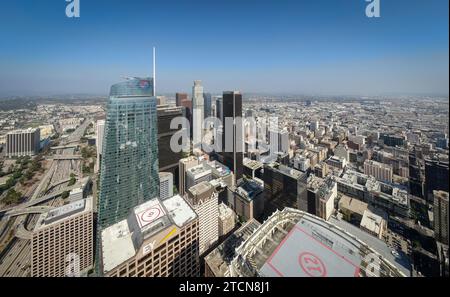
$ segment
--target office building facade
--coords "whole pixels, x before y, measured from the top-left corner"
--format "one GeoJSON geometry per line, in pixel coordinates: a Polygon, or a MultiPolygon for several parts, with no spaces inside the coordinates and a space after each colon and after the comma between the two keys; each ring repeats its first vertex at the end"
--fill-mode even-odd
{"type": "Polygon", "coordinates": [[[160,194],[159,196],[161,200],[164,200],[169,198],[173,196],[174,194],[173,190],[174,182],[174,177],[172,173],[168,172],[160,172],[159,175],[160,184],[159,191],[160,189],[160,194]]]}
{"type": "Polygon", "coordinates": [[[135,78],[112,86],[109,100],[107,106],[107,115],[105,125],[105,130],[103,154],[101,166],[100,187],[98,210],[98,223],[101,228],[109,226],[125,218],[133,207],[153,198],[159,195],[157,120],[156,98],[153,97],[152,80],[148,78],[135,78]]]}
{"type": "Polygon", "coordinates": [[[213,245],[218,239],[219,219],[218,221],[219,213],[218,195],[212,186],[209,182],[204,181],[190,188],[187,192],[186,200],[198,215],[199,225],[199,253],[201,255],[213,245]]]}
{"type": "Polygon", "coordinates": [[[426,199],[432,203],[434,196],[433,191],[437,190],[441,190],[449,193],[449,164],[447,160],[447,162],[435,160],[425,160],[425,181],[426,199]]]}
{"type": "Polygon", "coordinates": [[[393,171],[392,166],[374,161],[372,160],[366,160],[364,163],[364,174],[374,176],[377,180],[390,183],[392,182],[393,175],[393,171]]]}
{"type": "Polygon", "coordinates": [[[182,157],[182,151],[178,152],[173,151],[170,144],[171,140],[175,133],[181,131],[182,127],[178,127],[175,129],[171,129],[171,124],[172,120],[179,117],[183,117],[183,107],[172,107],[165,105],[163,106],[158,106],[157,110],[158,118],[158,151],[159,171],[169,171],[175,174],[177,170],[178,166],[178,162],[182,157]]]}
{"type": "Polygon", "coordinates": [[[194,147],[201,145],[203,132],[204,108],[204,104],[203,87],[200,80],[195,80],[194,85],[192,89],[192,101],[193,133],[192,137],[194,147]]]}
{"type": "Polygon", "coordinates": [[[307,174],[277,163],[272,163],[265,165],[263,174],[264,188],[264,217],[270,216],[274,211],[283,209],[286,207],[296,208],[302,210],[307,211],[308,207],[307,194],[307,174]]]}
{"type": "Polygon", "coordinates": [[[92,196],[85,199],[81,199],[50,211],[41,215],[32,233],[31,242],[31,277],[55,277],[78,276],[86,275],[89,270],[93,268],[94,252],[94,227],[92,201],[92,196]]]}
{"type": "Polygon", "coordinates": [[[236,91],[229,91],[223,93],[222,105],[223,109],[223,121],[222,150],[223,164],[232,170],[235,176],[237,182],[241,180],[243,176],[243,136],[242,109],[242,94],[236,91]],[[227,125],[226,121],[227,117],[232,124],[227,125]]]}
{"type": "Polygon", "coordinates": [[[434,205],[433,209],[434,213],[434,228],[435,238],[437,241],[447,245],[449,244],[449,230],[448,226],[449,222],[449,215],[448,211],[449,203],[449,193],[442,191],[437,191],[433,191],[434,197],[434,205]]]}
{"type": "Polygon", "coordinates": [[[29,129],[10,132],[6,135],[6,157],[10,157],[33,156],[38,154],[40,149],[40,128],[29,128],[29,129]]]}
{"type": "Polygon", "coordinates": [[[212,115],[211,113],[212,105],[212,97],[210,93],[205,93],[203,94],[204,100],[204,119],[206,119],[212,115]]]}
{"type": "Polygon", "coordinates": [[[95,170],[96,174],[100,169],[101,159],[102,158],[103,142],[104,133],[105,125],[105,120],[98,120],[96,124],[96,142],[97,156],[95,170]]]}

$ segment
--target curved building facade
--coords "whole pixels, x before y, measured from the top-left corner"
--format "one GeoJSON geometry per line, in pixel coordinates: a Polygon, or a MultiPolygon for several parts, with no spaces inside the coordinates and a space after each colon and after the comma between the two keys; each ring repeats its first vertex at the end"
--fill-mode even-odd
{"type": "Polygon", "coordinates": [[[116,84],[111,87],[110,96],[107,105],[107,113],[104,134],[101,167],[99,200],[98,207],[98,223],[100,228],[105,228],[126,218],[132,208],[159,195],[159,191],[157,131],[157,101],[153,93],[153,80],[149,78],[132,78],[124,82],[116,84]]]}

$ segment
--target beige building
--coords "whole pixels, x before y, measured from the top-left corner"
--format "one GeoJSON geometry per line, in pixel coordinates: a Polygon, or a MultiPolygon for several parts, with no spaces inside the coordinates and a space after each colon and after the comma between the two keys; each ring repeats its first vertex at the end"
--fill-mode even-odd
{"type": "Polygon", "coordinates": [[[219,221],[218,219],[219,226],[218,233],[219,237],[227,235],[230,232],[234,229],[236,222],[235,217],[236,219],[236,216],[232,209],[227,206],[223,203],[222,203],[220,204],[219,205],[219,221]]]}
{"type": "Polygon", "coordinates": [[[93,221],[92,196],[86,199],[82,199],[52,210],[41,215],[32,233],[31,244],[31,277],[58,277],[84,275],[93,267],[93,221]]]}
{"type": "Polygon", "coordinates": [[[392,182],[393,174],[393,170],[391,166],[386,164],[377,162],[372,160],[366,160],[364,163],[364,174],[372,176],[376,178],[377,180],[387,182],[392,182]]]}
{"type": "Polygon", "coordinates": [[[307,179],[307,207],[306,211],[319,217],[327,221],[334,211],[334,202],[337,197],[337,183],[330,178],[323,179],[312,175],[307,179]]]}
{"type": "Polygon", "coordinates": [[[199,162],[198,158],[194,156],[190,156],[179,161],[179,193],[183,198],[186,192],[185,186],[186,180],[186,174],[187,170],[199,164],[199,162]]]}
{"type": "Polygon", "coordinates": [[[339,209],[343,215],[343,218],[347,221],[356,221],[360,222],[362,220],[364,213],[368,208],[368,204],[357,199],[344,195],[342,195],[338,203],[339,209]]]}
{"type": "Polygon", "coordinates": [[[448,227],[449,219],[448,213],[449,199],[449,193],[444,191],[433,191],[434,197],[434,226],[435,236],[436,240],[447,245],[448,245],[449,241],[449,231],[448,227]]]}
{"type": "Polygon", "coordinates": [[[208,182],[204,181],[188,189],[186,199],[190,205],[198,215],[199,225],[199,252],[200,256],[218,240],[219,216],[218,194],[214,190],[213,186],[208,182]]]}
{"type": "Polygon", "coordinates": [[[360,228],[366,232],[380,239],[382,239],[387,229],[387,222],[380,216],[375,214],[368,210],[365,210],[360,224],[360,228]]]}
{"type": "Polygon", "coordinates": [[[199,224],[198,217],[194,211],[181,196],[176,195],[163,201],[155,198],[134,208],[127,219],[121,221],[103,230],[101,236],[101,261],[102,271],[105,276],[124,277],[190,277],[199,276],[199,224]]]}

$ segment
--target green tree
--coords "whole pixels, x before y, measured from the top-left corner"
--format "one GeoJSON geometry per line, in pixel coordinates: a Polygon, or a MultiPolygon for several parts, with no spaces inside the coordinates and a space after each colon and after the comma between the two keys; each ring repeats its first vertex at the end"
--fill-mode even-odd
{"type": "Polygon", "coordinates": [[[6,205],[17,204],[20,200],[22,196],[22,193],[15,191],[15,189],[10,189],[7,193],[5,199],[4,197],[3,201],[6,205]]]}
{"type": "Polygon", "coordinates": [[[68,186],[71,186],[75,184],[76,183],[76,179],[75,176],[71,176],[69,181],[68,186]]]}
{"type": "Polygon", "coordinates": [[[91,168],[89,166],[83,165],[82,172],[85,174],[90,174],[91,172],[91,168]]]}

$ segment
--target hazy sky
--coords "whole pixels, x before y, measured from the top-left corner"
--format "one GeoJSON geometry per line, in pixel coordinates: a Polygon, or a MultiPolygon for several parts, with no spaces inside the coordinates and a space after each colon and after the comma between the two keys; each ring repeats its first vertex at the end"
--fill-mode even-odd
{"type": "Polygon", "coordinates": [[[0,2],[0,96],[81,93],[107,94],[111,84],[122,80],[122,76],[152,75],[152,45],[157,46],[157,84],[159,92],[190,91],[193,79],[202,79],[206,91],[215,92],[235,89],[244,92],[275,92],[336,95],[349,94],[371,95],[387,93],[418,93],[449,94],[448,0],[381,0],[381,18],[371,20],[365,16],[366,0],[272,0],[163,0],[81,0],[81,18],[71,20],[65,16],[66,0],[14,0],[0,2]]]}

